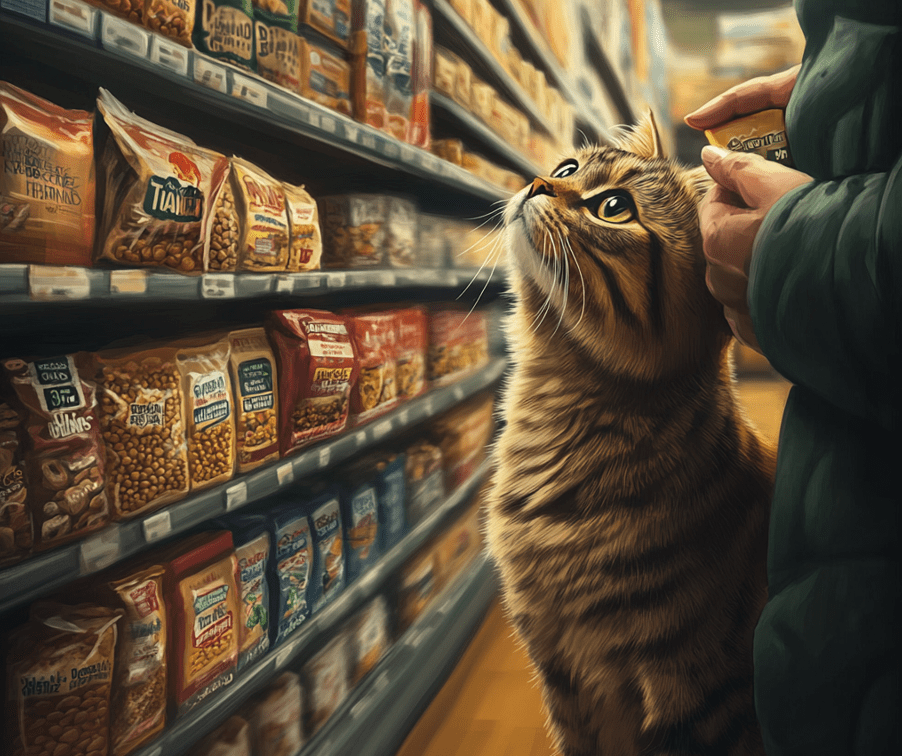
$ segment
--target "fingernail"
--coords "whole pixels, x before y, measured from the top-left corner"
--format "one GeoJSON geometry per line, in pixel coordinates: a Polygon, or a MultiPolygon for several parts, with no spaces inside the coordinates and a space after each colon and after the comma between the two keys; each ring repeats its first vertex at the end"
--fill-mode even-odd
{"type": "Polygon", "coordinates": [[[701,152],[701,160],[707,165],[721,159],[730,153],[730,151],[718,146],[706,145],[701,152]]]}

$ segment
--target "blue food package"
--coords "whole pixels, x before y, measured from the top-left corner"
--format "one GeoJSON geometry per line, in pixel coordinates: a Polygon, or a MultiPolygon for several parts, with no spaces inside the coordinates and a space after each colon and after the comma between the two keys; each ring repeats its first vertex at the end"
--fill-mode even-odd
{"type": "Polygon", "coordinates": [[[405,510],[406,490],[406,477],[405,470],[406,458],[404,454],[391,454],[377,464],[378,476],[376,480],[379,505],[382,553],[386,552],[403,539],[407,531],[407,519],[405,510]]]}
{"type": "Polygon", "coordinates": [[[313,612],[318,611],[332,601],[343,590],[345,583],[345,563],[342,524],[338,488],[330,487],[311,501],[309,506],[314,553],[314,573],[311,579],[311,600],[313,612]]]}
{"type": "Polygon", "coordinates": [[[379,529],[379,518],[376,483],[374,479],[365,478],[355,486],[346,486],[341,489],[341,514],[344,527],[346,558],[346,581],[350,583],[365,572],[381,556],[381,545],[379,529]]]}
{"type": "Polygon", "coordinates": [[[240,670],[267,652],[270,646],[269,622],[271,609],[268,569],[272,553],[270,537],[265,515],[246,514],[224,520],[223,524],[232,530],[238,567],[238,588],[242,610],[240,614],[238,670],[240,670]]]}
{"type": "Polygon", "coordinates": [[[271,509],[269,515],[273,554],[271,571],[273,591],[272,610],[273,617],[271,634],[273,647],[281,643],[298,628],[311,613],[311,580],[313,561],[311,530],[303,501],[296,497],[294,501],[286,501],[271,509]]]}

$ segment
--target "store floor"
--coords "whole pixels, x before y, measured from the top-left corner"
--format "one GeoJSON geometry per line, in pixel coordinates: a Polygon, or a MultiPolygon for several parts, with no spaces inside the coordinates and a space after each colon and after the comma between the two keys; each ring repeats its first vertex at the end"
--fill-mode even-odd
{"type": "MultiPolygon", "coordinates": [[[[499,603],[494,601],[483,624],[452,674],[405,741],[397,756],[554,756],[554,751],[543,727],[544,718],[539,690],[527,656],[512,636],[512,630],[501,610],[499,603]]],[[[789,385],[783,381],[763,378],[742,380],[740,386],[742,398],[748,416],[766,436],[776,440],[789,385]]]]}

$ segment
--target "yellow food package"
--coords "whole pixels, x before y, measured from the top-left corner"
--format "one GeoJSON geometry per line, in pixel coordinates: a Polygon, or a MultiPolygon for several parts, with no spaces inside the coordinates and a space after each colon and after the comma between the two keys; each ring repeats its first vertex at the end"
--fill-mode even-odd
{"type": "Polygon", "coordinates": [[[758,154],[767,159],[790,167],[794,165],[791,156],[786,131],[783,111],[778,109],[770,109],[742,117],[714,129],[705,130],[705,135],[712,145],[739,152],[750,152],[758,154]]]}
{"type": "Polygon", "coordinates": [[[297,272],[321,269],[322,239],[317,207],[316,203],[303,186],[296,186],[282,183],[290,225],[290,243],[286,271],[297,272]]]}
{"type": "Polygon", "coordinates": [[[284,193],[281,183],[268,175],[259,168],[239,158],[232,158],[232,184],[239,212],[240,226],[240,240],[238,252],[238,270],[269,272],[285,270],[289,252],[289,226],[284,193]]]}

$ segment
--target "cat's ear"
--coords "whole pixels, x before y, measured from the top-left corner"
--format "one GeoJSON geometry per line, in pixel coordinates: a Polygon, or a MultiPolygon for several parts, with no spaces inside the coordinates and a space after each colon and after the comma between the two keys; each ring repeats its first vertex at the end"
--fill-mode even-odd
{"type": "Polygon", "coordinates": [[[616,141],[615,146],[620,149],[648,159],[661,158],[665,157],[653,112],[649,110],[639,123],[627,131],[616,141]]]}
{"type": "Polygon", "coordinates": [[[686,177],[691,188],[694,190],[698,202],[702,199],[714,185],[714,181],[710,176],[704,166],[698,166],[686,171],[686,177]]]}

